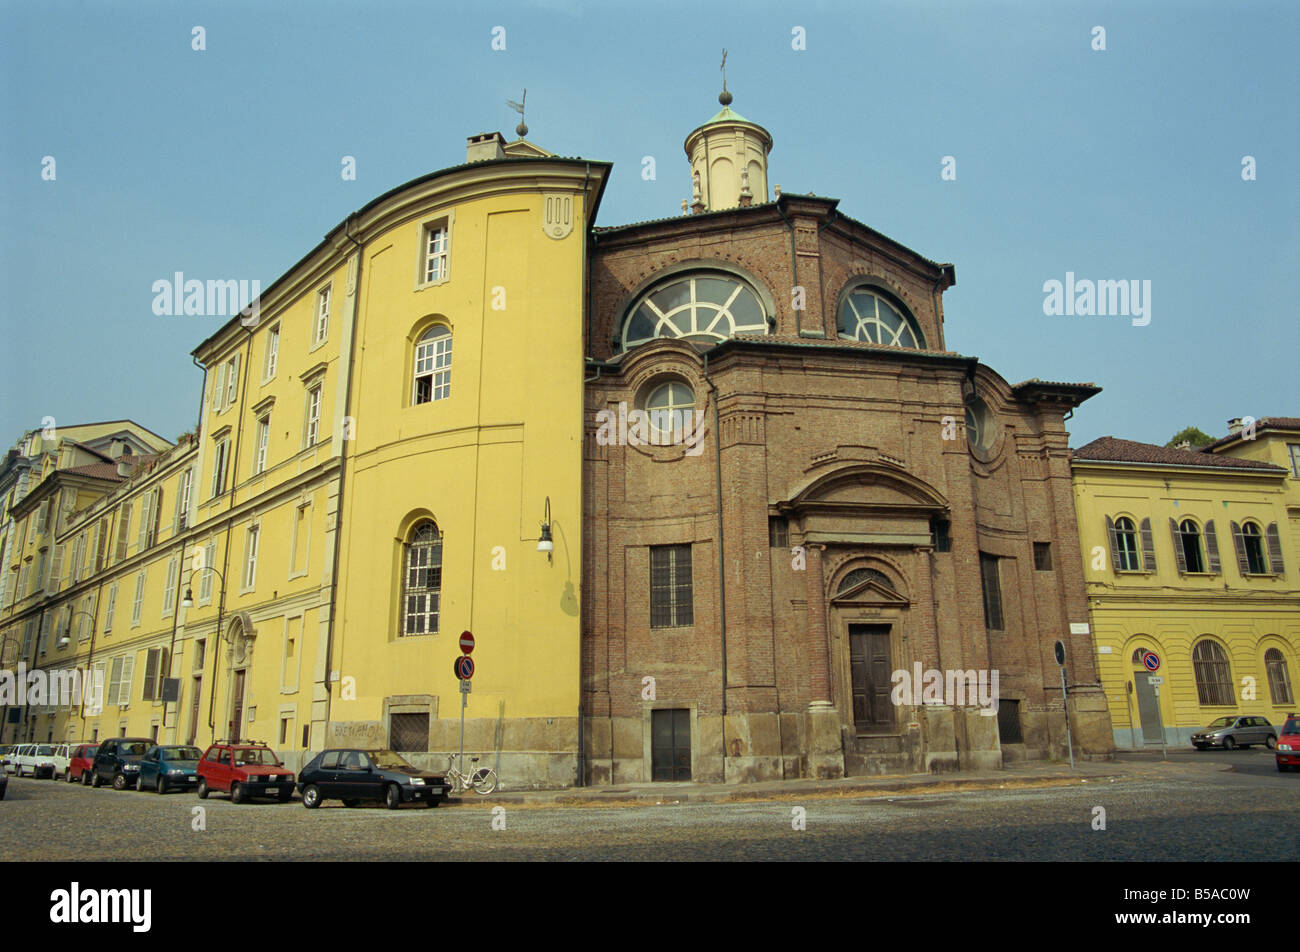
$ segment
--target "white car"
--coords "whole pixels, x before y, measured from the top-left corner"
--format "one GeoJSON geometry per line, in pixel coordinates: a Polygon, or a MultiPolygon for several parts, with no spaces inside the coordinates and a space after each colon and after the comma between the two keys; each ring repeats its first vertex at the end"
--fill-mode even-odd
{"type": "Polygon", "coordinates": [[[58,780],[66,776],[70,766],[71,752],[78,745],[67,743],[54,744],[52,757],[54,764],[54,771],[52,779],[58,780]]]}
{"type": "Polygon", "coordinates": [[[17,777],[21,777],[26,773],[38,778],[42,775],[52,777],[55,769],[54,751],[56,744],[29,744],[18,745],[10,754],[10,766],[17,777]]]}

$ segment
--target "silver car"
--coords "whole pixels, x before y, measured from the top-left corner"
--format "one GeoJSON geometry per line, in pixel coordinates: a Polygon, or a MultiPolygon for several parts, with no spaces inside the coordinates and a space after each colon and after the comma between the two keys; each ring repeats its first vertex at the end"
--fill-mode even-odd
{"type": "Polygon", "coordinates": [[[1278,741],[1276,731],[1264,717],[1232,715],[1218,718],[1202,730],[1192,734],[1191,741],[1196,748],[1202,750],[1212,747],[1222,747],[1229,750],[1239,747],[1247,747],[1253,744],[1266,744],[1268,748],[1273,749],[1278,741]]]}

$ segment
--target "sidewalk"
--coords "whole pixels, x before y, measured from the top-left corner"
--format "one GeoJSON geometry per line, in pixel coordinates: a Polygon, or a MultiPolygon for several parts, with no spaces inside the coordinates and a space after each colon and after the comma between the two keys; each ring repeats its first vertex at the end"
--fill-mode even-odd
{"type": "Polygon", "coordinates": [[[518,804],[544,806],[653,805],[704,802],[729,802],[845,796],[879,796],[961,792],[983,789],[1008,789],[1113,782],[1169,772],[1233,769],[1221,764],[1191,765],[1124,757],[1113,761],[1078,761],[1073,771],[1067,762],[1023,761],[999,770],[978,770],[936,774],[863,776],[831,780],[798,779],[738,784],[679,782],[629,784],[549,790],[497,792],[487,797],[465,796],[447,799],[450,805],[479,805],[518,804]]]}

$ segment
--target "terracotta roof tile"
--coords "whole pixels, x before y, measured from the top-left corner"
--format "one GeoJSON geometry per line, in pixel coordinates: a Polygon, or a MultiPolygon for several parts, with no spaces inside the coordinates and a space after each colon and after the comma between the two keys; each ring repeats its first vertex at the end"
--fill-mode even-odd
{"type": "MultiPolygon", "coordinates": [[[[1265,417],[1259,419],[1256,424],[1256,433],[1267,429],[1300,430],[1300,417],[1265,417]]],[[[1240,439],[1239,435],[1227,435],[1201,448],[1199,452],[1211,453],[1219,447],[1240,439]]]]}
{"type": "Polygon", "coordinates": [[[1260,470],[1272,473],[1285,473],[1283,469],[1264,462],[1207,454],[1197,451],[1176,449],[1105,436],[1072,451],[1073,459],[1084,460],[1148,463],[1150,464],[1260,470]]]}

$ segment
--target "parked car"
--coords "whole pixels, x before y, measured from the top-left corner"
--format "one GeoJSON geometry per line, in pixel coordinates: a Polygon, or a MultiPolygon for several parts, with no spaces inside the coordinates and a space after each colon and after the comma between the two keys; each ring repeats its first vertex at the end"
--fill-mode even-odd
{"type": "Polygon", "coordinates": [[[294,787],[294,775],[265,743],[257,741],[237,742],[217,741],[205,751],[196,768],[198,779],[197,793],[200,798],[205,798],[213,791],[229,793],[232,802],[241,803],[258,796],[276,796],[282,803],[292,799],[294,787]]]}
{"type": "MultiPolygon", "coordinates": [[[[0,768],[7,767],[8,763],[9,753],[12,749],[12,745],[0,745],[0,768]]],[[[2,769],[0,769],[0,775],[6,772],[2,769]]]]}
{"type": "Polygon", "coordinates": [[[8,779],[7,775],[4,771],[0,770],[0,800],[4,799],[7,789],[7,785],[8,779]]]}
{"type": "Polygon", "coordinates": [[[130,788],[137,789],[141,759],[154,744],[152,740],[145,738],[114,737],[101,742],[91,767],[91,786],[97,788],[106,782],[111,783],[114,789],[119,790],[130,788]]]}
{"type": "Polygon", "coordinates": [[[69,763],[65,778],[69,783],[80,782],[84,785],[89,785],[91,780],[91,769],[94,758],[98,750],[98,744],[79,744],[74,746],[70,752],[69,763]]]}
{"type": "Polygon", "coordinates": [[[1275,758],[1279,772],[1286,772],[1295,768],[1300,768],[1300,713],[1289,713],[1277,740],[1275,758]]]}
{"type": "Polygon", "coordinates": [[[315,756],[300,772],[298,787],[304,807],[314,809],[327,799],[340,799],[347,807],[355,807],[364,800],[381,801],[390,809],[397,809],[403,802],[422,802],[428,807],[436,807],[451,789],[444,776],[417,768],[392,751],[380,749],[328,749],[315,756]]]}
{"type": "Polygon", "coordinates": [[[197,786],[196,768],[203,753],[196,747],[188,745],[156,745],[145,754],[140,763],[138,786],[142,790],[153,790],[162,795],[170,789],[191,789],[197,786]]]}
{"type": "Polygon", "coordinates": [[[1258,716],[1247,716],[1233,715],[1218,718],[1201,731],[1192,734],[1191,741],[1197,749],[1203,750],[1209,747],[1222,747],[1229,750],[1239,747],[1248,747],[1254,744],[1264,743],[1270,748],[1276,747],[1277,739],[1276,731],[1265,718],[1258,716]]]}
{"type": "Polygon", "coordinates": [[[52,757],[54,762],[54,770],[51,778],[56,780],[66,777],[70,763],[71,750],[77,745],[68,743],[59,743],[53,745],[52,757]]]}
{"type": "Polygon", "coordinates": [[[55,745],[47,743],[43,744],[29,743],[18,745],[10,755],[12,769],[16,776],[22,777],[25,773],[37,778],[53,776],[55,765],[53,754],[55,745]]]}

